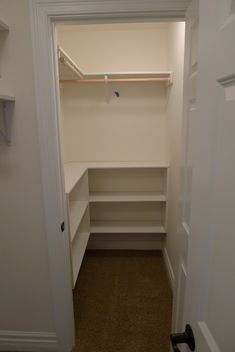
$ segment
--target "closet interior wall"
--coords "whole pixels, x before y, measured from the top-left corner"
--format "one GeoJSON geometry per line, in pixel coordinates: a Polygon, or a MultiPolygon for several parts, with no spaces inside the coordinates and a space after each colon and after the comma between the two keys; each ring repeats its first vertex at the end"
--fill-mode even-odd
{"type": "MultiPolygon", "coordinates": [[[[160,248],[164,250],[170,261],[174,274],[176,270],[175,256],[176,252],[176,215],[178,194],[179,168],[182,89],[182,75],[184,48],[183,23],[117,23],[113,24],[90,24],[57,26],[57,37],[58,43],[85,73],[118,72],[130,72],[173,71],[173,85],[169,87],[164,83],[148,82],[123,83],[91,84],[61,83],[61,117],[63,158],[65,163],[78,162],[138,162],[156,162],[170,165],[168,188],[170,192],[167,196],[169,200],[168,209],[171,218],[168,217],[169,227],[168,239],[164,241],[162,236],[155,237],[145,234],[144,241],[141,235],[112,234],[108,237],[99,233],[89,241],[89,246],[102,247],[110,247],[110,241],[121,241],[125,236],[125,245],[129,248],[144,248],[153,249],[160,248]]],[[[164,204],[147,203],[141,211],[146,210],[146,219],[149,220],[149,214],[158,214],[159,208],[163,207],[163,214],[167,211],[164,204]]],[[[91,217],[102,217],[102,212],[108,212],[104,204],[90,204],[91,217]]],[[[112,209],[116,217],[122,207],[117,211],[118,204],[110,204],[108,216],[112,217],[112,209]]],[[[96,187],[91,182],[92,178],[98,180],[95,170],[89,170],[89,188],[96,187]]],[[[153,190],[167,186],[153,181],[153,190]]],[[[146,179],[136,184],[137,189],[143,189],[146,179]]],[[[138,203],[134,210],[138,215],[138,203]]],[[[102,177],[108,177],[105,171],[102,177]]],[[[98,189],[104,186],[99,184],[98,189]]],[[[122,187],[119,183],[116,187],[122,187]]],[[[164,170],[159,171],[164,174],[164,170]]]]}
{"type": "MultiPolygon", "coordinates": [[[[106,98],[106,87],[102,84],[61,84],[62,125],[64,137],[65,153],[65,162],[82,161],[127,161],[168,160],[167,140],[166,103],[166,88],[163,84],[146,82],[147,83],[108,83],[108,102],[106,98]],[[119,97],[115,96],[115,92],[119,93],[119,97]]],[[[167,40],[168,28],[167,24],[151,23],[131,23],[127,24],[105,24],[70,26],[66,26],[58,28],[58,43],[73,59],[83,71],[88,73],[103,72],[165,71],[167,64],[167,40]]]]}

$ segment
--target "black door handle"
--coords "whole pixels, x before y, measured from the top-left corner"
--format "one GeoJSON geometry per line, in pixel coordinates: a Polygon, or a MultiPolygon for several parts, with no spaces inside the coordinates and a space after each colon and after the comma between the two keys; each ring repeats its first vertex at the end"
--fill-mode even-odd
{"type": "Polygon", "coordinates": [[[191,327],[188,323],[185,328],[185,332],[181,333],[170,334],[170,338],[172,346],[174,352],[180,352],[180,351],[177,345],[180,344],[187,344],[191,351],[195,351],[195,341],[193,332],[191,327]]]}

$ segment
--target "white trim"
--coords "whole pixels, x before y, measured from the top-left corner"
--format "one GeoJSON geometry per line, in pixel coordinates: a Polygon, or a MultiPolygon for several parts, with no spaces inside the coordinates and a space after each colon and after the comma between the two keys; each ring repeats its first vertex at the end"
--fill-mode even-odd
{"type": "Polygon", "coordinates": [[[221,351],[216,342],[210,330],[207,325],[204,321],[200,321],[202,322],[198,322],[198,324],[200,331],[201,332],[204,339],[208,347],[211,352],[221,352],[221,351]]]}
{"type": "Polygon", "coordinates": [[[57,351],[57,341],[55,333],[41,332],[34,332],[12,331],[0,331],[0,351],[30,351],[39,352],[43,351],[48,352],[52,352],[57,351]]]}
{"type": "Polygon", "coordinates": [[[170,285],[173,293],[174,293],[175,283],[175,277],[171,262],[166,248],[165,246],[163,249],[163,256],[165,265],[167,272],[170,285]]]}
{"type": "Polygon", "coordinates": [[[58,105],[58,68],[57,55],[53,35],[53,28],[52,23],[57,21],[94,19],[92,20],[105,19],[140,19],[144,20],[153,19],[182,19],[185,15],[185,10],[188,4],[188,0],[176,2],[172,0],[164,1],[149,0],[143,1],[122,0],[118,1],[114,0],[107,1],[99,0],[94,1],[36,0],[30,0],[31,12],[31,23],[32,45],[34,64],[34,74],[36,98],[38,131],[39,139],[43,192],[43,200],[45,215],[45,222],[48,244],[48,252],[50,272],[55,329],[58,340],[58,351],[63,352],[71,351],[74,343],[74,325],[72,295],[71,264],[68,230],[61,234],[60,227],[61,222],[67,220],[65,196],[60,155],[58,105]]]}
{"type": "Polygon", "coordinates": [[[188,237],[190,236],[190,229],[188,225],[184,220],[182,223],[182,227],[188,237]]]}

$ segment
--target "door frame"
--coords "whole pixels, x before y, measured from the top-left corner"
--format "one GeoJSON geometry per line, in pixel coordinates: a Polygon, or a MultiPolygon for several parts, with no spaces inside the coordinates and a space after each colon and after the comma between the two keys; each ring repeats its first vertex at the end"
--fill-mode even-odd
{"type": "Polygon", "coordinates": [[[77,1],[55,0],[48,1],[42,0],[30,0],[30,8],[32,40],[37,117],[37,123],[40,154],[40,162],[42,178],[44,211],[48,250],[48,255],[55,327],[57,346],[57,351],[64,352],[71,351],[74,343],[74,325],[70,258],[67,229],[61,234],[60,224],[67,218],[65,206],[63,176],[60,146],[58,101],[59,95],[59,86],[55,52],[54,29],[55,23],[82,20],[132,20],[170,20],[177,21],[184,20],[185,11],[173,2],[169,0],[169,10],[163,10],[164,2],[155,0],[139,1],[125,0],[117,1],[113,0],[105,1],[77,1]]]}

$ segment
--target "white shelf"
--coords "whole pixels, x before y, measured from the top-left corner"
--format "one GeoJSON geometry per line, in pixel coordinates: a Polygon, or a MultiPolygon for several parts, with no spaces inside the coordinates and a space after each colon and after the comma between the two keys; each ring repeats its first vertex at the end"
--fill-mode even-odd
{"type": "Polygon", "coordinates": [[[159,233],[163,234],[166,233],[164,226],[160,223],[155,221],[92,221],[91,224],[91,233],[135,233],[133,234],[142,233],[159,233]]]}
{"type": "Polygon", "coordinates": [[[77,183],[81,178],[83,176],[87,169],[85,165],[78,163],[66,163],[65,165],[64,163],[64,168],[65,186],[65,190],[66,194],[69,194],[73,189],[77,183]]]}
{"type": "Polygon", "coordinates": [[[87,169],[118,169],[147,168],[169,168],[169,161],[122,161],[112,162],[106,161],[104,162],[69,162],[64,165],[65,171],[65,176],[67,179],[67,184],[70,189],[73,183],[74,183],[74,179],[81,178],[81,177],[87,169]]]}
{"type": "Polygon", "coordinates": [[[14,102],[15,101],[15,97],[14,96],[4,95],[0,94],[0,102],[14,102]]]}
{"type": "Polygon", "coordinates": [[[5,22],[0,19],[0,31],[9,31],[9,27],[5,22]]]}
{"type": "Polygon", "coordinates": [[[84,77],[88,77],[90,79],[96,79],[103,78],[106,76],[110,79],[120,79],[124,78],[125,79],[134,78],[138,79],[139,78],[162,78],[169,79],[171,74],[171,71],[136,71],[134,72],[92,72],[88,74],[84,74],[84,77]]]}
{"type": "Polygon", "coordinates": [[[90,162],[83,165],[86,165],[88,169],[101,169],[116,168],[114,169],[123,168],[127,169],[136,168],[168,168],[169,166],[169,162],[163,161],[126,161],[122,162],[90,162]]]}
{"type": "Polygon", "coordinates": [[[70,201],[70,233],[71,241],[73,241],[79,226],[85,213],[88,206],[88,202],[86,201],[70,201]]]}
{"type": "Polygon", "coordinates": [[[78,162],[74,162],[64,163],[65,190],[66,194],[69,194],[73,189],[77,183],[85,173],[87,169],[109,169],[115,168],[113,169],[123,168],[127,169],[138,168],[169,168],[169,162],[163,161],[144,161],[142,162],[136,161],[127,162],[92,162],[86,163],[78,162]]]}
{"type": "Polygon", "coordinates": [[[120,82],[153,82],[172,83],[172,71],[152,71],[122,72],[95,72],[89,73],[83,72],[79,66],[73,60],[61,47],[58,47],[58,51],[59,71],[60,81],[66,83],[97,83],[120,82]]]}
{"type": "Polygon", "coordinates": [[[166,202],[166,196],[162,194],[155,192],[94,192],[90,194],[89,202],[94,202],[166,202]]]}

